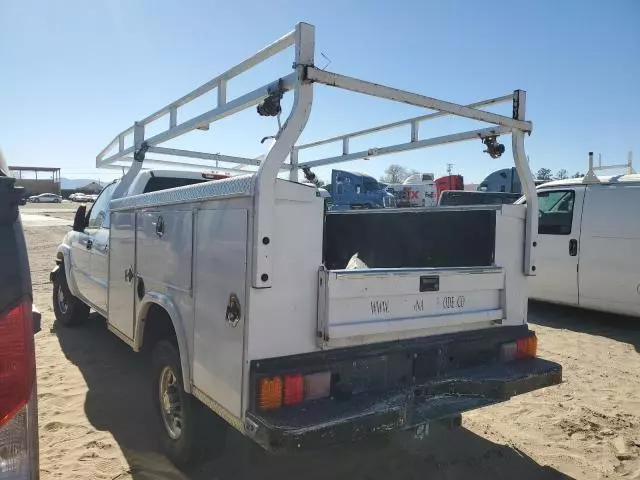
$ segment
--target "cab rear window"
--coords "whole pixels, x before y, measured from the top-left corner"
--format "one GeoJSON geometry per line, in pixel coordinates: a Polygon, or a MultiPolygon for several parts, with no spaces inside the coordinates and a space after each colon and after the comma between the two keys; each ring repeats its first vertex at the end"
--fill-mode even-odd
{"type": "Polygon", "coordinates": [[[146,185],[143,193],[148,193],[184,186],[202,183],[208,181],[207,179],[182,178],[160,177],[152,177],[146,185]]]}

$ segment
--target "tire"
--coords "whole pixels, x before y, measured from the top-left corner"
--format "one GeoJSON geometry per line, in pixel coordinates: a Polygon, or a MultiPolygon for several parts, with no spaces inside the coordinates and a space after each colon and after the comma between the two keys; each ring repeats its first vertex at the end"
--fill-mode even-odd
{"type": "Polygon", "coordinates": [[[224,421],[212,412],[207,410],[199,401],[184,391],[184,386],[178,349],[174,344],[163,339],[155,347],[152,354],[153,372],[152,393],[155,407],[158,414],[161,429],[160,448],[163,454],[177,467],[183,467],[202,458],[204,452],[209,455],[217,453],[223,447],[228,427],[224,421]],[[170,407],[173,402],[173,407],[180,418],[177,423],[172,423],[173,413],[163,413],[163,409],[170,407]],[[173,379],[167,382],[165,375],[169,375],[173,379]]]}
{"type": "Polygon", "coordinates": [[[87,320],[89,313],[89,307],[76,297],[71,294],[68,287],[64,268],[64,264],[60,264],[60,267],[53,281],[53,287],[52,302],[56,320],[65,326],[72,326],[81,324],[87,320]]]}

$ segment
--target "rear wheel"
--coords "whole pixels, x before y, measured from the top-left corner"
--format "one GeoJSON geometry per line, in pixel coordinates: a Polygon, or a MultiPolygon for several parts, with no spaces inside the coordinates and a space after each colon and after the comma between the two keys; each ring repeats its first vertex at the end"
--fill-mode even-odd
{"type": "Polygon", "coordinates": [[[80,324],[87,320],[89,313],[89,307],[76,297],[72,295],[68,287],[64,267],[62,263],[53,281],[53,307],[56,319],[58,321],[65,326],[70,326],[80,324]]]}
{"type": "Polygon", "coordinates": [[[161,446],[162,451],[174,465],[181,467],[201,457],[203,453],[212,453],[212,449],[218,451],[222,447],[227,429],[226,423],[212,412],[207,411],[199,401],[184,391],[184,386],[178,349],[174,344],[166,340],[161,340],[155,347],[153,353],[153,360],[154,372],[152,391],[155,407],[159,414],[162,431],[161,446]]]}

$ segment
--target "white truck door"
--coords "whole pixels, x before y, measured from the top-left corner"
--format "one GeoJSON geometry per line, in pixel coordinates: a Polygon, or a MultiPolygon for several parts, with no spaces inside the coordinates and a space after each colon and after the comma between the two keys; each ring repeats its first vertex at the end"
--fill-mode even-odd
{"type": "Polygon", "coordinates": [[[193,377],[194,385],[237,417],[241,417],[244,338],[246,303],[245,299],[247,235],[247,211],[243,209],[225,209],[221,210],[199,210],[196,217],[196,242],[194,260],[194,281],[195,313],[193,377]]]}
{"type": "Polygon", "coordinates": [[[133,339],[134,333],[134,309],[135,293],[134,289],[136,276],[135,268],[136,216],[134,211],[128,212],[115,212],[111,214],[110,230],[111,234],[108,260],[109,264],[108,301],[108,325],[117,330],[129,339],[133,339]]]}
{"type": "Polygon", "coordinates": [[[73,236],[71,242],[71,259],[70,272],[77,287],[79,296],[86,299],[86,292],[91,287],[90,268],[90,259],[92,244],[92,236],[86,232],[80,232],[73,236]]]}
{"type": "Polygon", "coordinates": [[[538,245],[536,249],[536,276],[529,278],[530,286],[530,297],[545,301],[573,305],[578,305],[578,259],[583,200],[585,190],[585,186],[571,186],[564,189],[538,190],[539,214],[539,230],[538,245]]]}
{"type": "Polygon", "coordinates": [[[108,215],[102,227],[97,230],[93,238],[93,245],[91,259],[91,275],[92,279],[95,284],[95,297],[93,303],[98,308],[107,311],[108,274],[109,229],[108,215]]]}
{"type": "Polygon", "coordinates": [[[91,237],[90,274],[90,285],[86,292],[87,300],[98,310],[105,314],[107,309],[108,259],[109,227],[109,203],[116,185],[117,184],[113,183],[105,187],[93,205],[90,214],[88,224],[87,231],[91,237]]]}
{"type": "Polygon", "coordinates": [[[637,212],[640,201],[640,185],[593,185],[588,187],[585,197],[580,244],[579,282],[580,292],[580,305],[589,308],[630,315],[640,315],[640,227],[640,217],[637,212]]]}

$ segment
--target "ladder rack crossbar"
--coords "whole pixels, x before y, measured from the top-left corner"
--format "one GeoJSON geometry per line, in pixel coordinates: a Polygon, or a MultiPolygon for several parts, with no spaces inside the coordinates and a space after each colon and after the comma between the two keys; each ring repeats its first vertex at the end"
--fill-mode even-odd
{"type": "MultiPolygon", "coordinates": [[[[417,140],[417,125],[425,121],[451,115],[446,112],[436,112],[428,114],[417,116],[398,121],[377,126],[325,139],[296,146],[297,150],[307,149],[327,144],[339,142],[343,142],[350,139],[396,128],[409,125],[415,132],[415,136],[412,132],[412,137],[416,137],[416,142],[417,140]]],[[[465,106],[469,108],[477,108],[509,102],[513,101],[513,94],[503,96],[494,98],[473,103],[465,106]]]]}
{"type": "Polygon", "coordinates": [[[360,159],[369,159],[375,156],[381,156],[406,151],[446,144],[485,138],[488,136],[496,136],[505,134],[511,132],[507,127],[499,126],[453,134],[400,144],[385,147],[377,148],[320,159],[299,163],[300,168],[306,167],[310,168],[315,167],[360,159]]]}

